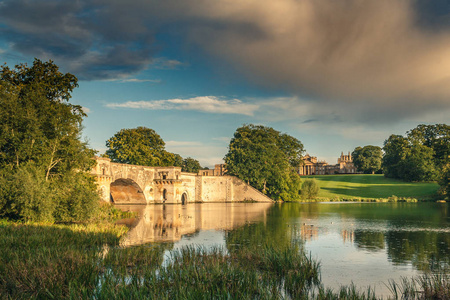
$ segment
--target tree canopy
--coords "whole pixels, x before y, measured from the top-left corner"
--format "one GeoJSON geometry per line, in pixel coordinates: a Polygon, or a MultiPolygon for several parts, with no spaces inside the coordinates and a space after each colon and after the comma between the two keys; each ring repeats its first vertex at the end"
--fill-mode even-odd
{"type": "Polygon", "coordinates": [[[358,170],[365,173],[373,174],[376,172],[380,171],[381,167],[382,159],[382,149],[377,146],[368,145],[363,147],[358,147],[352,152],[352,156],[353,162],[355,166],[358,170]]]}
{"type": "Polygon", "coordinates": [[[185,172],[198,173],[201,168],[202,170],[202,168],[198,160],[194,159],[190,157],[186,157],[188,158],[183,159],[182,164],[182,171],[185,172]]]}
{"type": "Polygon", "coordinates": [[[299,199],[300,183],[300,179],[295,170],[300,164],[303,151],[303,146],[301,142],[295,138],[286,134],[282,134],[272,128],[263,126],[250,124],[251,125],[245,125],[237,129],[229,145],[229,150],[225,157],[225,161],[228,174],[237,176],[273,199],[292,200],[299,199]]]}
{"type": "Polygon", "coordinates": [[[179,163],[179,157],[165,150],[165,143],[161,137],[152,129],[144,127],[138,127],[131,129],[122,129],[118,132],[106,142],[107,149],[106,154],[113,162],[150,166],[173,166],[176,161],[179,163]]]}
{"type": "Polygon", "coordinates": [[[75,75],[61,73],[58,67],[51,61],[45,62],[35,59],[31,68],[25,64],[18,65],[11,69],[5,65],[0,68],[0,182],[0,216],[37,220],[71,220],[89,217],[94,212],[93,207],[97,205],[98,196],[92,179],[85,173],[96,163],[91,159],[96,153],[81,141],[82,120],[86,116],[81,107],[70,103],[71,93],[78,85],[75,75]]]}
{"type": "Polygon", "coordinates": [[[450,152],[450,126],[443,124],[438,124],[434,125],[420,125],[413,129],[407,132],[406,138],[400,135],[392,135],[385,141],[383,149],[385,153],[383,159],[382,165],[385,176],[410,181],[432,181],[441,178],[443,175],[444,166],[449,162],[450,152]]]}
{"type": "Polygon", "coordinates": [[[199,161],[190,157],[184,159],[178,154],[172,153],[165,150],[165,141],[152,129],[144,127],[138,127],[131,129],[122,129],[112,137],[106,141],[107,150],[105,154],[108,157],[114,162],[129,164],[149,166],[172,166],[181,167],[183,172],[192,172],[197,173],[201,167],[199,161]]]}

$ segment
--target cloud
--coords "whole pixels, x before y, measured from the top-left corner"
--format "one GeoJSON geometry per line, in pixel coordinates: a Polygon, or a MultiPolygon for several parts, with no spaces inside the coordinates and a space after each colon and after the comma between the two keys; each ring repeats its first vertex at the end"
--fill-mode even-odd
{"type": "Polygon", "coordinates": [[[192,39],[216,56],[226,59],[253,80],[261,85],[284,89],[296,95],[302,95],[324,105],[347,106],[347,116],[355,111],[363,121],[377,121],[381,118],[389,120],[403,118],[408,115],[450,107],[450,30],[433,31],[419,27],[417,13],[414,9],[413,1],[363,0],[282,0],[276,1],[242,0],[239,5],[230,5],[230,1],[216,1],[202,7],[212,24],[222,22],[222,26],[199,26],[192,31],[192,39]],[[244,24],[253,30],[240,30],[244,24]]]}
{"type": "Polygon", "coordinates": [[[92,110],[90,108],[86,107],[82,106],[84,107],[81,107],[82,111],[86,114],[88,114],[92,112],[92,110]]]}
{"type": "Polygon", "coordinates": [[[52,0],[36,1],[20,0],[16,1],[6,0],[1,2],[0,13],[0,18],[2,22],[0,29],[1,35],[10,42],[12,50],[23,54],[42,59],[51,59],[68,71],[73,73],[83,80],[108,79],[125,77],[143,70],[147,67],[156,51],[153,34],[143,25],[144,15],[135,8],[127,13],[123,13],[126,7],[118,2],[88,1],[60,1],[52,0]]]}
{"type": "Polygon", "coordinates": [[[161,80],[159,79],[144,79],[130,78],[128,79],[123,79],[119,81],[122,83],[146,83],[146,82],[150,83],[154,83],[156,84],[161,83],[161,80]]]}
{"type": "Polygon", "coordinates": [[[166,144],[166,146],[175,147],[182,147],[197,146],[201,146],[201,143],[197,142],[187,141],[167,141],[166,144]]]}
{"type": "MultiPolygon", "coordinates": [[[[359,122],[388,122],[418,116],[424,113],[450,108],[450,51],[449,8],[440,1],[416,0],[242,0],[238,2],[229,0],[147,0],[103,0],[55,1],[3,0],[0,8],[1,36],[9,41],[13,51],[43,59],[50,58],[84,80],[107,79],[124,79],[150,67],[175,68],[183,65],[178,60],[157,57],[167,38],[178,39],[173,43],[182,51],[201,48],[213,57],[227,62],[249,79],[264,87],[285,92],[337,111],[340,118],[359,119],[359,122]]],[[[168,106],[166,102],[154,105],[168,106]]],[[[184,102],[185,110],[191,105],[184,102]]]]}
{"type": "Polygon", "coordinates": [[[237,99],[227,100],[217,98],[219,97],[209,96],[205,96],[201,97],[196,97],[188,99],[173,99],[165,100],[143,101],[130,101],[122,103],[112,103],[106,104],[106,107],[113,108],[147,109],[148,110],[187,110],[204,112],[208,113],[229,114],[241,114],[251,116],[259,107],[258,105],[245,103],[237,99]]]}
{"type": "Polygon", "coordinates": [[[230,142],[231,138],[232,137],[214,137],[213,140],[215,141],[219,141],[225,143],[229,144],[228,143],[230,142]]]}
{"type": "Polygon", "coordinates": [[[181,62],[177,60],[170,59],[164,58],[157,58],[152,60],[151,67],[152,67],[156,69],[176,69],[183,66],[188,65],[185,63],[181,62]]]}

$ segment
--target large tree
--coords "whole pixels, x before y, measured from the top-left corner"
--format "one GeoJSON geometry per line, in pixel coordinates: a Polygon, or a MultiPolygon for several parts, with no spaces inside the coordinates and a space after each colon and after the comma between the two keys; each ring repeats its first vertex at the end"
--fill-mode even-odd
{"type": "Polygon", "coordinates": [[[2,188],[0,192],[0,214],[7,217],[40,220],[71,220],[89,217],[98,199],[93,181],[86,173],[96,163],[91,159],[96,152],[88,148],[87,143],[80,140],[83,119],[86,115],[80,106],[69,103],[73,89],[78,86],[76,77],[68,73],[63,75],[52,61],[45,62],[35,59],[31,67],[25,64],[18,65],[11,69],[5,65],[0,68],[0,179],[2,188]],[[75,190],[80,192],[75,196],[75,190]],[[82,201],[86,205],[79,205],[82,201]]]}
{"type": "Polygon", "coordinates": [[[432,181],[442,177],[443,175],[442,171],[444,166],[449,162],[450,148],[450,126],[443,124],[437,124],[435,125],[420,125],[413,129],[407,132],[406,138],[400,135],[391,135],[385,142],[383,149],[385,153],[383,159],[382,165],[385,176],[410,181],[432,181]]]}
{"type": "Polygon", "coordinates": [[[373,174],[381,169],[382,155],[382,151],[380,147],[376,146],[368,145],[369,146],[359,147],[355,148],[352,154],[353,163],[358,170],[367,174],[373,174]]]}
{"type": "Polygon", "coordinates": [[[400,135],[391,135],[384,143],[384,148],[383,146],[384,154],[382,164],[383,172],[386,177],[401,179],[402,177],[401,167],[401,163],[405,158],[407,149],[409,144],[407,139],[400,135]]]}
{"type": "Polygon", "coordinates": [[[238,177],[272,198],[276,200],[280,199],[285,200],[293,200],[299,198],[300,183],[300,177],[296,174],[295,169],[300,163],[303,150],[303,146],[299,140],[268,127],[249,124],[251,125],[245,125],[237,129],[229,145],[229,150],[225,157],[225,162],[227,166],[227,173],[238,177]]]}
{"type": "Polygon", "coordinates": [[[450,160],[450,126],[445,124],[425,125],[421,124],[407,133],[407,137],[411,142],[416,144],[420,144],[432,149],[434,151],[433,156],[435,163],[436,167],[441,167],[447,164],[450,160]]]}
{"type": "Polygon", "coordinates": [[[150,166],[173,166],[177,157],[179,161],[179,157],[165,150],[165,143],[161,137],[152,129],[144,127],[138,127],[131,129],[123,129],[118,132],[106,142],[107,149],[106,154],[113,162],[150,166]]]}

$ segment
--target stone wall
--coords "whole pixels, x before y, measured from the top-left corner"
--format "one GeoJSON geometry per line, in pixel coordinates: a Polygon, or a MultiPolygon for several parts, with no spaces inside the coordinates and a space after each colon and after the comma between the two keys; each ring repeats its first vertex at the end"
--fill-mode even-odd
{"type": "Polygon", "coordinates": [[[235,202],[245,201],[272,202],[272,200],[244,182],[233,176],[203,176],[192,173],[187,173],[181,172],[181,168],[177,167],[152,167],[113,163],[107,158],[96,158],[97,164],[91,171],[92,175],[96,176],[98,187],[104,201],[108,202],[113,201],[118,204],[150,204],[165,203],[180,204],[184,202],[235,202]]]}

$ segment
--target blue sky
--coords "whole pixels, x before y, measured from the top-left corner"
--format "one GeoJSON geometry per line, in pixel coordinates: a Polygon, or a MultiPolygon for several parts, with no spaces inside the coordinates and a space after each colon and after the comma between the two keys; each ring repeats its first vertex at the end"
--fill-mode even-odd
{"type": "Polygon", "coordinates": [[[334,164],[340,153],[352,151],[356,146],[373,145],[381,146],[390,134],[402,134],[420,124],[450,123],[450,0],[400,0],[242,0],[238,1],[226,0],[145,0],[85,0],[71,1],[49,0],[2,0],[0,4],[0,59],[10,66],[25,62],[31,63],[35,57],[44,60],[52,59],[64,71],[76,75],[80,81],[71,101],[84,107],[88,115],[84,122],[84,134],[91,146],[101,152],[105,152],[105,141],[121,129],[142,126],[152,128],[165,140],[167,150],[198,159],[203,166],[212,166],[222,160],[234,131],[241,125],[251,123],[269,126],[298,138],[304,145],[307,153],[334,164]]]}

